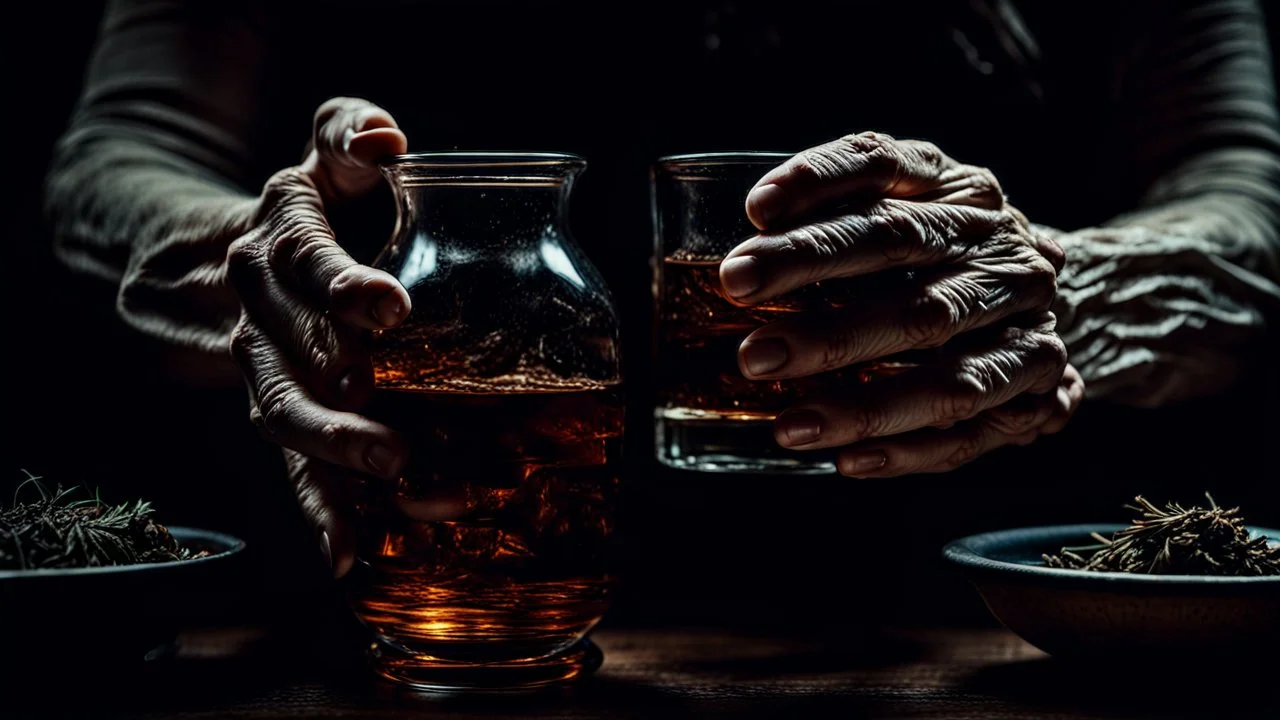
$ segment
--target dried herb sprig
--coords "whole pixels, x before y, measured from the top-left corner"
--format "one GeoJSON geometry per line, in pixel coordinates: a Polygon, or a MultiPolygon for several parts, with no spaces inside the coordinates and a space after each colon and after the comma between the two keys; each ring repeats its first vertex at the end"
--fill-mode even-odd
{"type": "Polygon", "coordinates": [[[1135,499],[1135,504],[1124,507],[1142,514],[1132,525],[1107,538],[1097,533],[1091,535],[1099,544],[1077,547],[1065,547],[1056,555],[1043,555],[1044,562],[1049,567],[1107,572],[1178,575],[1253,576],[1280,575],[1280,545],[1269,543],[1265,537],[1252,537],[1237,508],[1223,509],[1206,493],[1210,506],[1186,508],[1171,502],[1161,509],[1139,495],[1135,499]]]}
{"type": "Polygon", "coordinates": [[[152,518],[154,511],[150,504],[142,501],[113,505],[104,504],[99,497],[75,502],[69,500],[77,488],[49,490],[40,482],[41,478],[28,473],[28,477],[15,492],[12,507],[0,509],[0,569],[47,569],[120,565],[189,559],[200,555],[180,546],[167,529],[152,518]],[[39,492],[39,500],[19,504],[18,497],[30,483],[39,492]]]}

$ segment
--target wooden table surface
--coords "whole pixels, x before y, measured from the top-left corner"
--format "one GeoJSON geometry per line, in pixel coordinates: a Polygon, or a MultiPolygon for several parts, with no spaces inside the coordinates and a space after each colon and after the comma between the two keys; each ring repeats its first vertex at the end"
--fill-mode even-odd
{"type": "Polygon", "coordinates": [[[530,718],[825,717],[945,718],[1280,717],[1280,676],[1273,671],[1250,672],[1251,679],[1213,680],[1199,672],[1185,679],[1126,668],[1118,659],[1108,668],[1069,665],[1049,658],[1006,631],[991,629],[891,631],[797,636],[793,634],[677,628],[603,629],[593,636],[607,655],[597,675],[570,688],[537,695],[429,700],[402,694],[370,678],[354,657],[326,658],[323,651],[267,640],[259,630],[235,629],[186,634],[179,656],[91,689],[76,677],[63,677],[52,690],[4,693],[0,700],[0,718],[55,717],[198,718],[530,718]]]}

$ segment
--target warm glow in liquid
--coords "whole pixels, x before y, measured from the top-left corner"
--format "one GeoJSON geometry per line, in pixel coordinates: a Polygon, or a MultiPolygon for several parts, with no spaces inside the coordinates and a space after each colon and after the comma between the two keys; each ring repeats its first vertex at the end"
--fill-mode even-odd
{"type": "Polygon", "coordinates": [[[526,380],[512,385],[480,387],[484,392],[457,392],[453,387],[377,391],[369,414],[402,432],[411,443],[413,458],[393,492],[376,493],[377,485],[369,481],[370,497],[363,502],[361,562],[350,593],[353,607],[363,622],[386,641],[410,652],[455,662],[490,662],[546,656],[571,645],[597,622],[609,604],[612,582],[609,564],[623,419],[620,387],[613,385],[530,383],[526,380]]]}
{"type": "Polygon", "coordinates": [[[776,300],[751,307],[735,306],[722,291],[718,271],[720,260],[695,260],[669,257],[664,260],[657,337],[659,385],[658,405],[664,417],[673,420],[720,419],[734,421],[772,421],[778,413],[803,398],[819,398],[850,385],[893,371],[887,366],[857,366],[803,378],[780,381],[751,381],[742,376],[737,360],[738,347],[748,334],[767,323],[800,311],[836,307],[842,303],[817,286],[806,287],[776,300]]]}

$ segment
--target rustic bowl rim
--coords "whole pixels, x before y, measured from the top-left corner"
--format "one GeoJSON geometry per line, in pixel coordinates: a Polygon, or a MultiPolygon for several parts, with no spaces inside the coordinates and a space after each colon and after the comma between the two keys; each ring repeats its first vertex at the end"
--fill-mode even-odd
{"type": "Polygon", "coordinates": [[[114,575],[129,573],[155,572],[173,568],[184,568],[220,562],[243,551],[246,545],[243,540],[221,532],[181,526],[167,526],[168,531],[180,542],[195,542],[214,546],[219,551],[204,557],[155,563],[138,563],[127,565],[76,568],[0,570],[0,580],[26,578],[114,575]]]}
{"type": "MultiPolygon", "coordinates": [[[[1096,523],[1025,527],[976,534],[951,541],[944,546],[942,554],[947,561],[965,570],[1029,580],[1039,579],[1077,584],[1102,584],[1113,587],[1162,585],[1169,586],[1280,585],[1280,576],[1151,575],[1052,568],[1042,565],[998,559],[992,556],[997,553],[1014,551],[1031,546],[1051,546],[1075,543],[1095,532],[1106,535],[1122,529],[1128,525],[1096,523]]],[[[1249,531],[1280,543],[1280,530],[1249,526],[1249,531]]]]}

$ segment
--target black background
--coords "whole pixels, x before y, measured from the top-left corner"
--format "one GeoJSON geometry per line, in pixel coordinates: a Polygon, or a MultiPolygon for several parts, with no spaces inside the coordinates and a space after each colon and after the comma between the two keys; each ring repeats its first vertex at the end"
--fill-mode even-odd
{"type": "MultiPolygon", "coordinates": [[[[1277,390],[1274,340],[1260,372],[1226,397],[1152,412],[1088,403],[1065,432],[1028,448],[1004,450],[950,475],[873,481],[702,476],[656,469],[648,418],[648,228],[646,163],[658,154],[706,150],[795,149],[863,128],[934,139],[955,157],[994,167],[1012,197],[1033,219],[1069,227],[1106,218],[1117,198],[1089,198],[1091,163],[1075,174],[1050,171],[1076,148],[1047,134],[1102,113],[1090,105],[1051,124],[1022,122],[1026,99],[996,79],[979,88],[955,55],[956,74],[933,79],[949,89],[927,114],[904,102],[910,92],[879,81],[854,61],[827,74],[796,79],[753,58],[752,4],[740,3],[748,20],[730,21],[719,57],[702,53],[707,14],[670,8],[661,29],[649,15],[600,10],[546,35],[547,51],[507,78],[512,94],[484,91],[503,47],[527,40],[543,3],[505,9],[505,3],[483,3],[483,12],[509,20],[478,36],[450,35],[449,12],[470,23],[478,11],[443,2],[438,25],[351,18],[345,30],[386,51],[379,80],[361,75],[323,35],[332,24],[323,7],[298,21],[312,81],[282,99],[270,122],[283,140],[263,156],[264,173],[298,156],[315,102],[334,94],[358,94],[387,105],[410,135],[411,148],[544,149],[578,151],[592,163],[574,199],[574,233],[609,281],[623,313],[631,406],[624,518],[624,586],[610,623],[717,622],[740,624],[833,624],[885,618],[913,622],[988,622],[978,598],[936,560],[941,543],[961,534],[1018,525],[1121,520],[1120,505],[1137,493],[1195,503],[1207,488],[1223,503],[1241,504],[1256,524],[1280,525],[1277,390]],[[659,30],[682,39],[655,53],[644,44],[659,30]],[[1000,101],[973,109],[961,99],[976,88],[1000,101]],[[592,58],[621,44],[625,59],[612,65],[592,58]]],[[[250,608],[297,617],[333,598],[320,557],[280,475],[279,452],[255,438],[242,390],[191,389],[167,383],[156,373],[153,348],[123,327],[113,314],[113,290],[71,275],[54,261],[41,216],[42,185],[52,146],[70,115],[101,12],[93,3],[26,3],[22,21],[9,20],[8,117],[4,146],[6,423],[0,489],[17,484],[25,468],[55,483],[100,486],[106,499],[152,498],[167,522],[230,531],[252,542],[244,590],[250,608]]],[[[847,30],[858,46],[881,26],[832,23],[802,29],[823,43],[847,30]]],[[[1058,46],[1077,41],[1101,16],[1081,7],[1070,27],[1056,27],[1058,46]]],[[[376,247],[386,230],[370,228],[364,244],[376,247]]],[[[1076,67],[1063,73],[1087,77],[1098,68],[1076,67]]]]}

